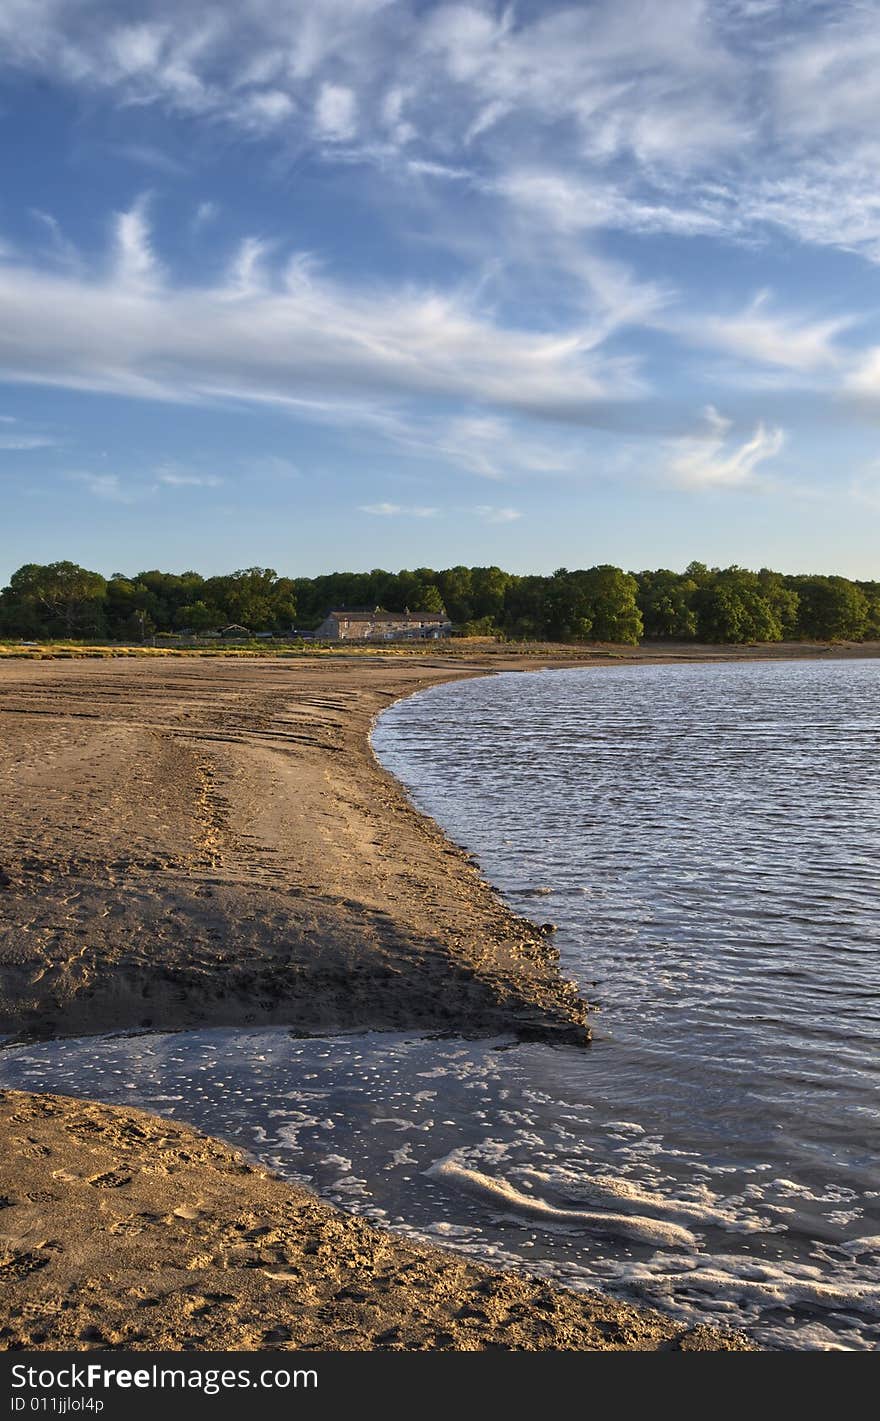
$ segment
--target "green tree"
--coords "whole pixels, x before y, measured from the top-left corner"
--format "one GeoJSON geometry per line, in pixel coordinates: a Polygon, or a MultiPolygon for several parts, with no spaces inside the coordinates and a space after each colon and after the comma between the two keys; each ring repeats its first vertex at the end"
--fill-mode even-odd
{"type": "Polygon", "coordinates": [[[864,636],[868,639],[873,640],[880,639],[880,582],[859,582],[857,585],[865,597],[867,610],[864,636]]]}
{"type": "Polygon", "coordinates": [[[203,586],[203,601],[221,611],[224,621],[239,624],[253,631],[278,630],[291,626],[296,616],[295,586],[291,579],[279,578],[274,569],[253,567],[236,571],[230,575],[208,579],[203,586]]]}
{"type": "Polygon", "coordinates": [[[473,615],[472,598],[473,587],[471,569],[460,565],[438,574],[438,586],[447,612],[453,622],[460,625],[470,621],[473,615]]]}
{"type": "Polygon", "coordinates": [[[13,573],[8,586],[2,594],[2,623],[20,634],[48,637],[80,637],[101,635],[105,628],[104,610],[107,584],[103,576],[68,561],[60,561],[48,565],[26,564],[13,573]]]}
{"type": "Polygon", "coordinates": [[[549,582],[546,595],[547,633],[551,639],[563,641],[589,641],[593,628],[593,607],[583,572],[571,571],[564,567],[556,570],[549,582]]]}
{"type": "Polygon", "coordinates": [[[187,629],[197,632],[216,630],[223,626],[226,619],[218,608],[202,600],[198,600],[194,602],[185,604],[176,611],[175,618],[175,629],[180,630],[187,629]]]}
{"type": "Polygon", "coordinates": [[[783,634],[782,623],[762,590],[759,575],[734,566],[723,570],[714,570],[713,579],[698,588],[694,598],[700,640],[719,643],[736,643],[780,641],[783,634]]]}
{"type": "Polygon", "coordinates": [[[543,639],[547,637],[548,601],[547,590],[549,579],[537,575],[515,578],[508,587],[505,600],[504,630],[509,636],[526,639],[543,639]]]}
{"type": "Polygon", "coordinates": [[[498,627],[502,624],[505,605],[505,596],[512,577],[500,568],[493,565],[488,567],[475,567],[471,569],[471,582],[472,592],[471,599],[473,616],[477,619],[490,618],[498,627]]]}
{"type": "Polygon", "coordinates": [[[697,617],[694,607],[694,597],[698,589],[698,583],[686,574],[682,575],[667,569],[637,574],[636,579],[639,586],[638,604],[643,620],[645,637],[688,641],[695,638],[697,630],[697,617]]]}
{"type": "Polygon", "coordinates": [[[140,639],[158,629],[165,630],[169,624],[167,602],[141,580],[131,580],[119,573],[114,573],[107,585],[105,608],[108,634],[115,639],[123,640],[140,639]]]}
{"type": "Polygon", "coordinates": [[[436,583],[423,583],[417,588],[409,605],[411,611],[436,613],[446,611],[441,593],[436,583]]]}
{"type": "Polygon", "coordinates": [[[589,570],[585,575],[585,583],[591,607],[592,633],[595,640],[631,644],[637,644],[643,632],[642,617],[638,607],[638,583],[634,577],[611,565],[600,565],[589,570]]]}
{"type": "Polygon", "coordinates": [[[797,633],[800,600],[797,590],[779,573],[763,568],[757,576],[761,594],[768,604],[775,620],[778,624],[783,638],[793,637],[797,633]]]}
{"type": "Polygon", "coordinates": [[[601,565],[590,569],[570,571],[562,567],[554,573],[546,592],[546,627],[551,639],[580,641],[586,640],[637,643],[643,629],[641,615],[637,606],[638,584],[634,577],[611,565],[601,565]]]}
{"type": "Polygon", "coordinates": [[[866,594],[857,584],[839,576],[798,577],[795,581],[800,601],[799,612],[799,629],[805,636],[833,640],[861,640],[866,634],[869,623],[869,603],[866,594]]]}
{"type": "Polygon", "coordinates": [[[684,576],[695,583],[699,587],[709,585],[712,583],[716,570],[710,570],[706,564],[697,561],[693,561],[687,565],[684,576]]]}

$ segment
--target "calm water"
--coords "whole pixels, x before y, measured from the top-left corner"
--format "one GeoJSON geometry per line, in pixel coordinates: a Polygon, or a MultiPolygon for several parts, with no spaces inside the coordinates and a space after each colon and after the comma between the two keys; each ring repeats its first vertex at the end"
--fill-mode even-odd
{"type": "Polygon", "coordinates": [[[792,1347],[880,1347],[880,917],[878,913],[880,661],[601,669],[503,676],[433,689],[390,708],[375,727],[374,747],[420,805],[478,855],[483,871],[528,917],[556,922],[563,963],[598,1010],[590,1050],[503,1043],[431,1042],[390,1035],[301,1042],[282,1031],[215,1031],[14,1048],[0,1055],[1,1083],[142,1104],[231,1138],[283,1171],[309,1181],[345,1207],[492,1260],[664,1306],[683,1318],[749,1327],[764,1344],[792,1347]]]}

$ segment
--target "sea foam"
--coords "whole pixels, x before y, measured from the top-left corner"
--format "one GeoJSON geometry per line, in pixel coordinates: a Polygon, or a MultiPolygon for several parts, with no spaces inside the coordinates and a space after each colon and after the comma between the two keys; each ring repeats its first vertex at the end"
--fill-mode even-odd
{"type": "Polygon", "coordinates": [[[696,1247],[696,1238],[690,1231],[675,1223],[634,1214],[599,1212],[573,1207],[563,1207],[523,1193],[506,1180],[492,1177],[463,1165],[454,1153],[430,1165],[424,1173],[435,1180],[478,1197],[495,1208],[497,1212],[573,1229],[607,1234],[631,1239],[665,1248],[696,1247]]]}

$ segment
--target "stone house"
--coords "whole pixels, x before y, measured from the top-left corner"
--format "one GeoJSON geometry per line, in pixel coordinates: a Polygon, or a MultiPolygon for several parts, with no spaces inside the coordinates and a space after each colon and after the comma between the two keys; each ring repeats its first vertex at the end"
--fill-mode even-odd
{"type": "Polygon", "coordinates": [[[373,609],[343,609],[330,611],[315,632],[316,639],[338,641],[396,641],[435,640],[447,637],[451,634],[452,624],[445,612],[390,612],[377,607],[373,609]]]}

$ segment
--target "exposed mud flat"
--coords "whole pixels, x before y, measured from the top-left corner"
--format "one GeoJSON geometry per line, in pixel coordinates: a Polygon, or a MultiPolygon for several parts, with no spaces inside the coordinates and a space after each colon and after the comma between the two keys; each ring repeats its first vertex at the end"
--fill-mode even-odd
{"type": "Polygon", "coordinates": [[[0,664],[0,778],[4,840],[0,854],[0,1032],[79,1035],[111,1029],[285,1023],[305,1032],[366,1028],[406,1028],[586,1041],[585,1007],[557,970],[557,955],[545,936],[503,906],[463,853],[411,807],[397,784],[374,760],[366,740],[372,719],[390,700],[437,680],[483,670],[482,664],[362,658],[327,662],[15,662],[0,664]]]}

